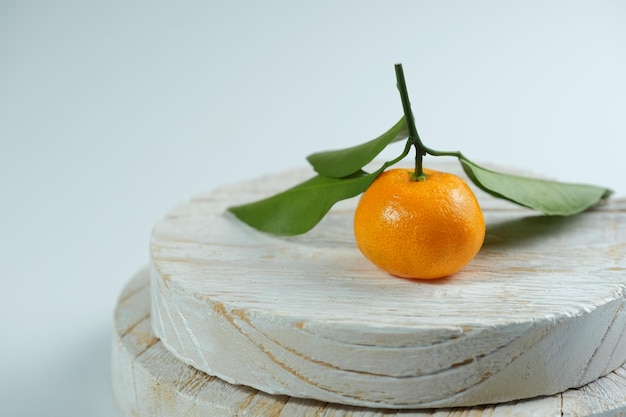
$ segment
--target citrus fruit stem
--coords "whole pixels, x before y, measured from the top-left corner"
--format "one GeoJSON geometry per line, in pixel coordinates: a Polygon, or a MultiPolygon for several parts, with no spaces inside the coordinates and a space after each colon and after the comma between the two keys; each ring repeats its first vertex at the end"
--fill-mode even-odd
{"type": "Polygon", "coordinates": [[[397,83],[397,87],[400,93],[404,113],[409,135],[409,140],[415,148],[416,153],[415,160],[415,170],[412,176],[413,180],[421,181],[426,178],[426,174],[424,173],[422,161],[423,157],[426,153],[426,148],[420,138],[415,125],[414,117],[412,112],[402,65],[399,63],[395,64],[395,68],[397,83]]]}
{"type": "Polygon", "coordinates": [[[415,161],[415,170],[411,176],[414,181],[421,181],[425,180],[427,176],[423,168],[423,157],[427,154],[434,156],[451,156],[459,158],[463,158],[461,152],[455,151],[438,151],[430,148],[424,145],[416,129],[414,117],[412,112],[402,65],[399,62],[395,67],[397,83],[397,87],[400,93],[405,118],[409,135],[408,143],[414,147],[416,152],[415,161]]]}

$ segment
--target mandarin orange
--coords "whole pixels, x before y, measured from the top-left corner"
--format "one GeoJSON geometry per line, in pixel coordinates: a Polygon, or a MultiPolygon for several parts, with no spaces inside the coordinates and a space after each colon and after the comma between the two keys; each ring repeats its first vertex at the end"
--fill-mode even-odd
{"type": "Polygon", "coordinates": [[[456,175],[432,170],[424,169],[425,179],[418,181],[412,179],[413,169],[398,168],[382,172],[360,198],[354,217],[354,232],[357,245],[366,258],[381,269],[393,275],[406,278],[431,279],[446,277],[459,271],[469,263],[479,251],[483,243],[485,234],[485,221],[480,207],[473,192],[465,182],[456,175]]]}

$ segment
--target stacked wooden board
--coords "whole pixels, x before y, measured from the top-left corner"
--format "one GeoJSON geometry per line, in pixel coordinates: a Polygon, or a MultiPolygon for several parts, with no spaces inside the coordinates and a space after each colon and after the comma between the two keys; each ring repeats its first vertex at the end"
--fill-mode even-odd
{"type": "Polygon", "coordinates": [[[424,282],[392,278],[369,264],[355,248],[350,222],[356,199],[342,202],[312,231],[299,237],[279,238],[255,232],[224,213],[227,206],[262,198],[292,185],[311,174],[305,169],[254,180],[204,194],[176,207],[156,225],[151,241],[151,266],[130,282],[117,305],[114,344],[114,382],[121,409],[128,415],[224,415],[293,416],[334,415],[451,415],[453,409],[509,415],[615,415],[626,414],[626,371],[621,366],[626,359],[626,258],[626,202],[617,200],[573,218],[545,217],[477,192],[488,226],[485,244],[477,258],[459,274],[443,280],[424,282]]]}

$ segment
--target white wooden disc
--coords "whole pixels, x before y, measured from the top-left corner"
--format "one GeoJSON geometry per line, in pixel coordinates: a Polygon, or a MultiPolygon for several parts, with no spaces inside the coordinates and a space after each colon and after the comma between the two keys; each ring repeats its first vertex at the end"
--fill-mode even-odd
{"type": "Polygon", "coordinates": [[[115,395],[120,409],[125,417],[347,417],[451,417],[455,416],[494,417],[553,417],[557,416],[574,417],[600,416],[605,417],[625,416],[626,412],[626,367],[622,366],[609,375],[581,388],[550,396],[506,403],[457,409],[395,410],[370,409],[326,403],[285,396],[273,396],[248,387],[231,385],[181,362],[172,355],[155,335],[150,324],[150,304],[149,275],[146,268],[130,280],[120,296],[115,312],[112,357],[112,379],[115,395]]]}
{"type": "Polygon", "coordinates": [[[152,315],[154,331],[172,353],[187,364],[231,383],[245,385],[270,393],[366,407],[403,409],[468,406],[550,395],[587,384],[617,369],[626,359],[626,301],[624,295],[626,279],[626,202],[617,201],[574,218],[546,217],[477,192],[488,226],[485,244],[479,255],[460,273],[448,279],[425,282],[393,278],[366,261],[354,245],[351,219],[357,199],[341,202],[312,232],[293,238],[279,238],[254,231],[224,213],[228,206],[256,200],[291,186],[312,175],[308,169],[287,172],[203,194],[175,208],[155,226],[151,242],[152,315]]]}

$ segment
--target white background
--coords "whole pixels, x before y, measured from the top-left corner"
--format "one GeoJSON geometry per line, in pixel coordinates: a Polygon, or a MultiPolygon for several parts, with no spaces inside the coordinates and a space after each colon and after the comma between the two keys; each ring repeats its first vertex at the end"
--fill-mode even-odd
{"type": "Polygon", "coordinates": [[[118,416],[110,387],[109,364],[112,312],[119,292],[130,276],[147,262],[149,234],[154,223],[173,206],[197,192],[305,164],[304,157],[314,151],[353,145],[377,136],[397,121],[403,112],[395,85],[394,63],[403,62],[419,133],[427,146],[442,150],[460,150],[473,160],[529,170],[550,178],[610,186],[618,196],[625,196],[626,78],[626,1],[314,1],[27,1],[0,1],[0,253],[2,281],[0,303],[0,416],[118,416]]]}

